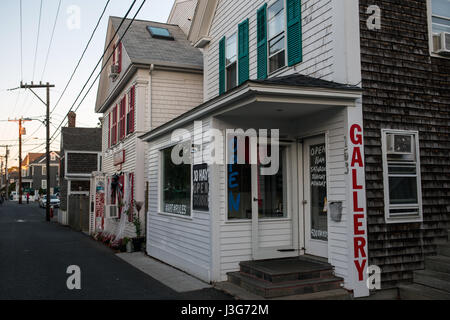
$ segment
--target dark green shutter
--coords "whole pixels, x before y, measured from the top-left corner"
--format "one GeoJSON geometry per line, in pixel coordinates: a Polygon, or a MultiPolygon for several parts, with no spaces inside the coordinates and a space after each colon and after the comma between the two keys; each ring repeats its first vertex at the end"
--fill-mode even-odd
{"type": "Polygon", "coordinates": [[[267,48],[267,4],[264,4],[257,12],[257,71],[257,75],[258,79],[267,79],[267,59],[268,61],[267,53],[268,55],[267,48]]]}
{"type": "Polygon", "coordinates": [[[224,93],[225,93],[225,80],[226,82],[225,75],[225,66],[226,62],[225,51],[225,37],[223,37],[219,42],[219,93],[220,95],[224,93]]]}
{"type": "Polygon", "coordinates": [[[287,0],[287,43],[288,65],[292,66],[302,61],[302,26],[301,15],[302,17],[301,8],[301,0],[287,0]]]}
{"type": "Polygon", "coordinates": [[[239,70],[238,75],[239,85],[249,80],[249,20],[247,19],[238,25],[238,66],[239,70]]]}

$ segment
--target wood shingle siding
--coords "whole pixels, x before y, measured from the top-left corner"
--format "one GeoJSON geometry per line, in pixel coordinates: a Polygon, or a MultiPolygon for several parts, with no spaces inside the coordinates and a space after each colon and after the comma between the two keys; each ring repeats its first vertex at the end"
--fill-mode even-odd
{"type": "Polygon", "coordinates": [[[412,279],[412,271],[423,268],[425,255],[435,253],[435,243],[447,237],[450,204],[450,60],[429,56],[427,0],[396,1],[392,0],[376,1],[360,0],[360,13],[361,49],[365,147],[369,253],[370,265],[379,265],[382,270],[382,287],[386,288],[412,279]],[[381,128],[412,130],[419,131],[424,223],[394,224],[385,224],[384,213],[383,176],[381,142],[381,128]],[[366,25],[367,17],[366,8],[374,4],[381,7],[381,30],[369,31],[366,25]]]}

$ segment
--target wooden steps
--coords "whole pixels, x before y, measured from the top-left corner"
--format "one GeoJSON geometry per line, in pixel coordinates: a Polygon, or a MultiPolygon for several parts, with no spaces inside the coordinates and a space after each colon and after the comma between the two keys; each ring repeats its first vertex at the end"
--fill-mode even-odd
{"type": "Polygon", "coordinates": [[[327,263],[318,261],[305,257],[271,260],[250,261],[240,262],[240,271],[228,273],[228,280],[229,282],[242,288],[251,293],[267,299],[296,296],[299,300],[301,295],[310,295],[321,292],[331,291],[327,298],[332,299],[334,293],[337,299],[341,299],[344,295],[342,289],[343,279],[335,276],[331,265],[327,263]]]}

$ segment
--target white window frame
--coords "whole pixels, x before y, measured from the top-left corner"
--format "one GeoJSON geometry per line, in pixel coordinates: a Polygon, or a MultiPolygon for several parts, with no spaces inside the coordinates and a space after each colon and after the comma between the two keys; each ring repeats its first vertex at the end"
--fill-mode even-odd
{"type": "Polygon", "coordinates": [[[42,176],[45,176],[47,173],[47,167],[45,166],[41,166],[42,170],[41,169],[42,176]]]}
{"type": "MultiPolygon", "coordinates": [[[[434,36],[432,25],[432,19],[433,15],[432,10],[432,0],[427,0],[427,14],[428,22],[429,48],[430,56],[445,59],[450,59],[450,57],[441,56],[441,55],[435,53],[434,51],[433,34],[434,36]]],[[[444,18],[446,17],[442,17],[440,18],[444,18]]]]}
{"type": "MultiPolygon", "coordinates": [[[[281,150],[281,146],[287,147],[285,148],[286,156],[283,164],[286,169],[286,181],[284,181],[284,187],[286,191],[286,216],[277,218],[258,218],[260,222],[283,222],[292,220],[293,216],[292,209],[293,197],[292,193],[293,187],[293,183],[291,178],[294,171],[292,164],[293,148],[293,144],[289,142],[279,142],[280,152],[281,150]]],[[[242,218],[244,219],[229,219],[229,204],[228,199],[229,195],[228,180],[228,176],[227,172],[228,168],[227,160],[229,149],[229,143],[228,137],[243,137],[250,137],[249,135],[237,133],[232,134],[225,134],[225,174],[224,181],[225,189],[224,187],[225,211],[225,223],[230,224],[251,223],[252,219],[242,218]]],[[[261,143],[257,140],[258,146],[261,143]]],[[[280,155],[281,158],[281,152],[280,155]]]]}
{"type": "Polygon", "coordinates": [[[227,91],[231,90],[239,85],[238,83],[239,75],[239,64],[238,66],[239,58],[239,39],[238,32],[233,32],[230,36],[225,38],[225,91],[227,91]],[[231,63],[232,64],[227,64],[227,56],[228,40],[233,37],[235,37],[236,41],[236,58],[235,62],[231,63]],[[228,73],[227,71],[229,66],[233,65],[234,63],[236,66],[236,77],[235,81],[236,85],[232,88],[228,88],[228,73]]]}
{"type": "Polygon", "coordinates": [[[384,197],[385,222],[389,224],[398,223],[406,223],[423,222],[422,194],[420,158],[419,137],[418,131],[383,129],[381,131],[383,175],[384,197]],[[415,163],[416,167],[417,191],[418,204],[404,204],[390,205],[389,186],[388,160],[387,157],[387,145],[386,140],[388,134],[396,134],[411,135],[414,137],[415,149],[415,161],[410,163],[415,163]],[[414,217],[403,216],[399,215],[394,217],[390,216],[390,208],[401,209],[411,209],[418,210],[418,215],[414,217]]]}
{"type": "Polygon", "coordinates": [[[278,0],[272,0],[268,3],[267,8],[266,20],[267,30],[267,74],[270,76],[276,74],[287,67],[288,66],[287,45],[287,5],[286,0],[280,0],[283,2],[284,10],[284,49],[285,61],[285,65],[273,71],[270,71],[270,58],[274,56],[280,52],[278,52],[272,55],[270,55],[270,41],[280,35],[282,33],[279,33],[275,36],[273,38],[269,38],[269,10],[271,6],[275,4],[278,0]]]}
{"type": "Polygon", "coordinates": [[[191,159],[190,170],[190,185],[191,183],[190,190],[190,215],[184,215],[173,213],[169,213],[164,211],[162,206],[163,204],[163,161],[163,151],[171,148],[179,144],[190,143],[192,146],[192,140],[185,140],[175,143],[169,144],[165,146],[158,149],[158,165],[159,169],[158,178],[158,211],[157,209],[158,214],[187,220],[193,220],[194,216],[193,207],[193,203],[192,199],[193,195],[193,182],[192,176],[193,164],[191,159]]]}
{"type": "Polygon", "coordinates": [[[47,189],[47,180],[45,179],[44,178],[41,182],[41,188],[45,190],[47,189]]]}

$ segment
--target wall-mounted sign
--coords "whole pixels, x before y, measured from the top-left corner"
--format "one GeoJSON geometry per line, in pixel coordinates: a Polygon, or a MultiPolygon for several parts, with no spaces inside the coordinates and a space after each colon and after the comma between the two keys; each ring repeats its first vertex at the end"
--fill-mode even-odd
{"type": "Polygon", "coordinates": [[[199,165],[194,165],[193,168],[193,210],[204,211],[209,211],[209,183],[208,164],[201,164],[199,165]]]}
{"type": "Polygon", "coordinates": [[[114,165],[115,166],[117,166],[123,164],[125,161],[125,150],[121,150],[121,151],[114,153],[113,157],[114,165]]]}

